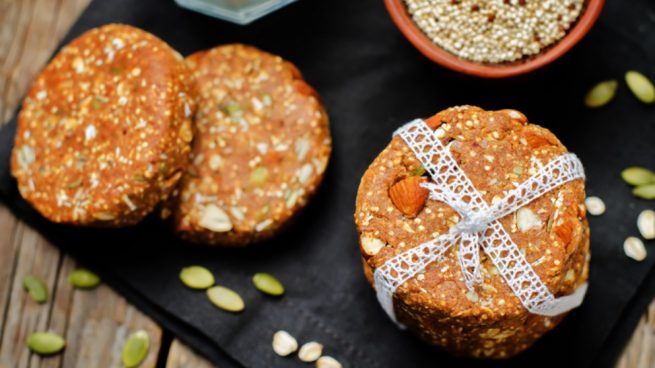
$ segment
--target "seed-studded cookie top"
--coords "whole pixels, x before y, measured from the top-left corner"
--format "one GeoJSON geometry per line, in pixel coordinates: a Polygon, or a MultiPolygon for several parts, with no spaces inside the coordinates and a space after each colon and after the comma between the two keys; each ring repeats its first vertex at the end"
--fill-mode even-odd
{"type": "MultiPolygon", "coordinates": [[[[371,165],[362,179],[357,201],[356,220],[360,234],[361,249],[368,266],[374,269],[395,255],[445,233],[460,220],[459,215],[447,205],[441,202],[427,199],[427,192],[419,186],[421,182],[429,180],[424,174],[418,161],[402,139],[396,137],[371,165]]],[[[462,107],[445,110],[426,121],[449,148],[454,158],[487,203],[493,204],[537,171],[539,166],[566,152],[566,148],[547,130],[528,123],[523,115],[513,110],[489,112],[473,107],[462,107]]],[[[588,248],[588,231],[585,218],[583,181],[576,180],[555,189],[500,221],[528,261],[552,292],[557,295],[570,294],[586,275],[586,259],[588,248]]],[[[490,261],[482,252],[482,280],[474,293],[467,291],[456,255],[457,247],[452,247],[445,259],[434,263],[397,290],[396,297],[406,303],[402,308],[414,307],[464,318],[497,320],[507,315],[526,315],[525,311],[490,261]]]]}
{"type": "Polygon", "coordinates": [[[187,160],[192,135],[190,120],[194,106],[189,94],[191,86],[190,75],[181,57],[165,43],[147,32],[126,25],[107,25],[87,32],[63,48],[39,75],[25,99],[20,113],[11,169],[17,180],[22,195],[47,218],[63,223],[117,225],[134,223],[151,211],[158,202],[170,192],[187,160]]]}
{"type": "Polygon", "coordinates": [[[188,62],[196,77],[199,96],[195,126],[197,138],[194,142],[192,161],[181,185],[178,208],[174,210],[176,225],[182,236],[195,241],[216,244],[242,244],[266,237],[273,233],[304,205],[321,180],[331,151],[331,143],[327,117],[313,89],[306,84],[295,67],[281,58],[244,45],[229,45],[190,55],[188,62]]]}

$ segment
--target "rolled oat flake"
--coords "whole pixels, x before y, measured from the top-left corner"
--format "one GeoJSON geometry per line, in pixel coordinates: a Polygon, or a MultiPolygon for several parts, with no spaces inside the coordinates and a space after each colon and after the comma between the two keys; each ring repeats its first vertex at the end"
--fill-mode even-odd
{"type": "Polygon", "coordinates": [[[636,237],[631,236],[626,239],[624,243],[624,251],[627,256],[637,261],[642,261],[646,258],[647,254],[646,249],[642,240],[636,237]]]}
{"type": "Polygon", "coordinates": [[[328,356],[321,356],[316,362],[316,368],[342,368],[342,365],[335,358],[328,356]]]}
{"type": "Polygon", "coordinates": [[[637,225],[640,232],[643,238],[648,240],[655,239],[655,211],[647,209],[641,212],[638,217],[637,221],[637,225]]]}
{"type": "Polygon", "coordinates": [[[298,353],[299,359],[304,362],[313,362],[320,358],[322,354],[323,349],[323,345],[315,341],[311,341],[306,343],[302,345],[298,353]]]}
{"type": "Polygon", "coordinates": [[[48,332],[35,332],[30,335],[27,339],[27,345],[31,351],[40,355],[48,355],[57,353],[61,351],[65,346],[65,340],[60,336],[54,333],[48,332]]]}
{"type": "Polygon", "coordinates": [[[205,289],[210,287],[215,284],[215,280],[213,275],[207,268],[200,266],[195,265],[183,268],[179,276],[181,281],[188,287],[194,289],[205,289]]]}
{"type": "Polygon", "coordinates": [[[611,101],[614,97],[616,93],[618,86],[618,82],[615,80],[607,80],[599,83],[592,87],[586,95],[584,101],[585,105],[590,108],[596,108],[601,107],[605,105],[611,101]]]}
{"type": "Polygon", "coordinates": [[[283,330],[280,330],[274,333],[272,343],[272,347],[275,353],[280,356],[287,356],[294,352],[298,349],[298,344],[295,338],[287,332],[283,330]]]}
{"type": "Polygon", "coordinates": [[[129,335],[123,347],[121,356],[124,366],[128,368],[136,367],[141,364],[148,354],[149,346],[149,336],[147,332],[143,330],[139,330],[129,335]]]}
{"type": "Polygon", "coordinates": [[[603,201],[598,197],[592,196],[585,198],[585,205],[589,214],[596,216],[602,215],[605,211],[606,207],[603,201]]]}
{"type": "Polygon", "coordinates": [[[625,76],[625,80],[629,88],[632,92],[638,99],[644,103],[649,104],[655,102],[655,87],[652,83],[646,76],[639,72],[635,71],[628,71],[625,76]]]}

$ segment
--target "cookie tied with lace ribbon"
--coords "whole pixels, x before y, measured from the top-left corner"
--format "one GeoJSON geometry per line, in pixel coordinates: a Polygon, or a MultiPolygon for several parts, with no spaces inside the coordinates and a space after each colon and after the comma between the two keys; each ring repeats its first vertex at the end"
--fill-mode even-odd
{"type": "Polygon", "coordinates": [[[445,110],[428,119],[410,122],[398,130],[391,142],[366,171],[359,188],[355,218],[359,233],[365,273],[375,288],[382,307],[396,323],[417,333],[424,339],[456,354],[480,358],[507,358],[527,349],[540,337],[559,323],[566,313],[580,304],[585,294],[589,255],[589,231],[584,208],[584,172],[580,163],[548,130],[528,123],[524,115],[515,110],[485,111],[477,107],[463,106],[445,110]]]}

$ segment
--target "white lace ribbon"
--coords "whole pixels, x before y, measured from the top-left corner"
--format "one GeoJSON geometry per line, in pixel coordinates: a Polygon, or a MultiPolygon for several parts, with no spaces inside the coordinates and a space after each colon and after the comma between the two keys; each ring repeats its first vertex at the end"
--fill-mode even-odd
{"type": "Polygon", "coordinates": [[[587,283],[582,285],[571,295],[555,298],[521,253],[501,224],[500,219],[548,192],[572,180],[585,178],[583,166],[574,154],[568,153],[555,158],[547,164],[539,168],[538,172],[510,192],[493,206],[487,204],[449,152],[423,120],[417,119],[403,126],[394,133],[403,139],[432,178],[432,182],[422,184],[430,193],[430,198],[446,203],[460,215],[461,220],[446,233],[438,237],[391,258],[375,270],[374,277],[378,301],[392,320],[397,323],[393,305],[393,295],[398,287],[425,269],[428,264],[441,260],[446,251],[453,245],[459,244],[458,258],[467,288],[474,291],[474,285],[481,281],[479,248],[482,248],[524,307],[533,314],[555,316],[575,308],[581,304],[587,289],[587,283]]]}

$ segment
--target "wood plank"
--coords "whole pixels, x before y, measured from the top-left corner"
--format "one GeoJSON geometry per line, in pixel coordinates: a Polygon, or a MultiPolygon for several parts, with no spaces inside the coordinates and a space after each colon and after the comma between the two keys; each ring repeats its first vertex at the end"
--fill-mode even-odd
{"type": "MultiPolygon", "coordinates": [[[[65,367],[123,367],[120,357],[123,344],[129,334],[141,329],[147,331],[150,337],[150,349],[147,358],[139,367],[146,368],[151,368],[155,367],[161,343],[162,331],[152,320],[127,303],[125,299],[119,296],[107,286],[103,285],[95,289],[86,291],[74,290],[73,295],[73,300],[69,310],[68,323],[66,338],[69,343],[63,355],[63,362],[65,367]]],[[[63,269],[72,270],[73,261],[65,262],[63,269]]],[[[62,289],[71,288],[63,279],[59,285],[62,289]]]]}
{"type": "Polygon", "coordinates": [[[174,339],[170,347],[166,365],[166,368],[210,368],[214,366],[201,356],[196,353],[184,343],[177,339],[174,339]]]}
{"type": "MultiPolygon", "coordinates": [[[[49,329],[50,303],[41,305],[34,302],[24,290],[22,284],[24,276],[30,274],[41,278],[52,291],[58,277],[59,263],[61,256],[59,251],[45,242],[34,232],[29,230],[26,225],[19,223],[16,229],[13,241],[17,243],[18,251],[15,269],[10,288],[10,295],[6,309],[7,313],[0,345],[0,354],[1,360],[12,362],[14,367],[18,368],[31,366],[31,354],[24,344],[27,338],[33,331],[45,331],[49,329]]],[[[61,335],[65,332],[62,330],[52,330],[61,335]]]]}
{"type": "Polygon", "coordinates": [[[644,316],[641,319],[638,326],[617,363],[616,368],[650,368],[655,367],[655,302],[652,302],[644,316]]]}
{"type": "Polygon", "coordinates": [[[91,0],[0,0],[0,66],[0,121],[4,122],[10,117],[18,103],[19,99],[23,96],[36,74],[43,66],[50,56],[55,47],[68,30],[74,21],[91,0]]]}
{"type": "Polygon", "coordinates": [[[14,233],[16,226],[16,220],[6,207],[0,206],[0,256],[0,284],[0,342],[3,336],[5,319],[7,315],[7,308],[9,304],[9,300],[12,282],[15,266],[16,257],[18,248],[17,243],[13,241],[14,233]]]}

